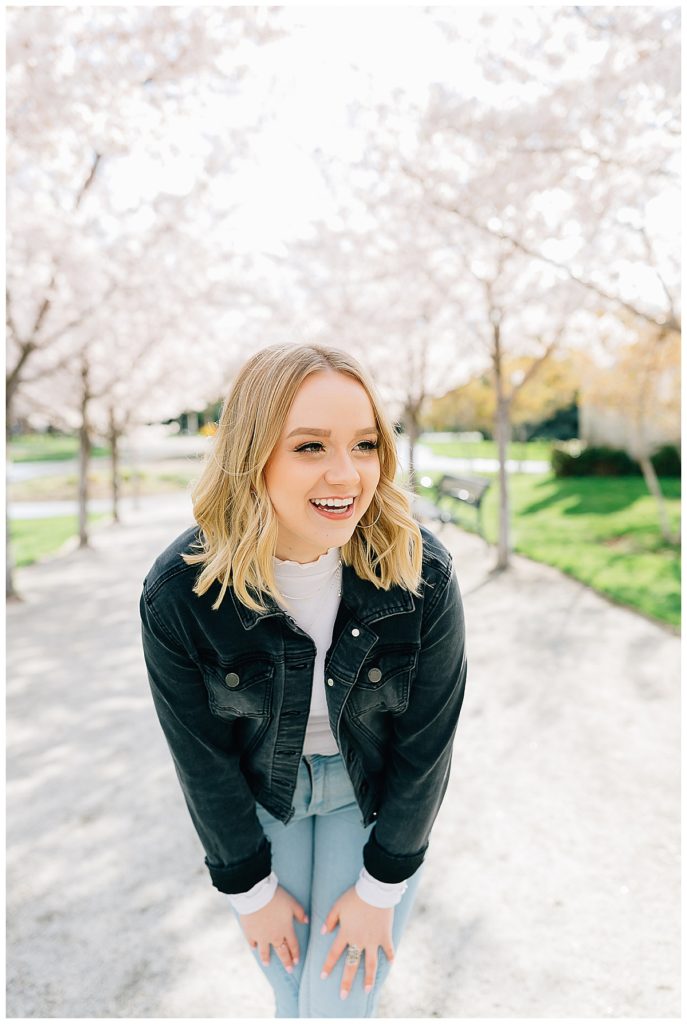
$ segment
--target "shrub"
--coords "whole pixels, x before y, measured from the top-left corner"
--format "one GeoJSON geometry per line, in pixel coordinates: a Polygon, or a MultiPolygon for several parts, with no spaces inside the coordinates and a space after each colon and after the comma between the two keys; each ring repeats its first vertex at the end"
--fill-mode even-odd
{"type": "Polygon", "coordinates": [[[660,448],[652,455],[651,460],[658,477],[681,477],[681,454],[679,449],[674,445],[665,445],[660,448]]]}
{"type": "MultiPolygon", "coordinates": [[[[562,442],[552,446],[551,463],[552,469],[556,477],[585,476],[632,476],[641,475],[641,468],[638,462],[625,451],[605,446],[587,446],[578,440],[562,442]]],[[[680,476],[681,463],[679,450],[674,445],[665,445],[652,456],[652,462],[658,476],[680,476]]]]}

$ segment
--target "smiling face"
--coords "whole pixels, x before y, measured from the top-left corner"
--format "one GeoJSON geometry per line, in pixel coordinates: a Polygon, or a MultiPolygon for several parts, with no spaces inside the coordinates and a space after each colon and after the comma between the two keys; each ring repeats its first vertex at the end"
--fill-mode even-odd
{"type": "Polygon", "coordinates": [[[346,544],[372,501],[380,476],[380,466],[377,448],[378,436],[372,404],[364,386],[348,375],[331,370],[313,372],[304,380],[295,396],[280,437],[264,469],[264,479],[278,522],[276,557],[305,563],[314,561],[332,547],[346,544]],[[311,499],[355,498],[352,508],[342,513],[318,511],[311,499]]]}

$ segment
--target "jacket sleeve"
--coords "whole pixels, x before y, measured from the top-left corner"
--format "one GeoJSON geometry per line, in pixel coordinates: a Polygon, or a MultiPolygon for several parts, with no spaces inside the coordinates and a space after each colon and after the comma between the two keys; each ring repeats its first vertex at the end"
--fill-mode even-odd
{"type": "Polygon", "coordinates": [[[215,887],[223,893],[244,892],[271,873],[271,848],[255,812],[256,802],[239,767],[239,754],[233,739],[232,724],[211,714],[201,671],[172,633],[151,601],[144,582],[140,603],[143,651],[154,704],[194,826],[206,853],[205,862],[215,887]]]}
{"type": "Polygon", "coordinates": [[[363,850],[364,865],[372,876],[386,882],[398,882],[412,876],[423,861],[429,842],[429,836],[447,788],[451,764],[453,742],[462,705],[467,672],[464,611],[458,583],[451,558],[448,576],[441,578],[424,607],[420,649],[416,674],[411,684],[408,706],[404,713],[394,718],[394,734],[383,799],[375,825],[363,850]]]}

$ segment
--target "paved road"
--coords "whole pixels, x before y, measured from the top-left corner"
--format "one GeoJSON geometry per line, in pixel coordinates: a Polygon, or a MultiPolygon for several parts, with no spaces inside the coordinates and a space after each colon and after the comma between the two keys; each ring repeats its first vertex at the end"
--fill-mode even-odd
{"type": "MultiPolygon", "coordinates": [[[[447,524],[439,533],[453,552],[467,612],[469,675],[449,789],[432,837],[423,887],[380,1004],[383,1017],[678,1017],[679,1013],[679,638],[550,569],[516,556],[507,574],[491,574],[492,556],[482,541],[447,524]]],[[[7,1008],[8,1017],[271,1017],[272,998],[221,895],[212,889],[152,705],[140,648],[137,604],[142,577],[157,553],[190,522],[187,500],[165,499],[93,534],[93,547],[16,572],[24,603],[8,607],[7,1008]]]]}

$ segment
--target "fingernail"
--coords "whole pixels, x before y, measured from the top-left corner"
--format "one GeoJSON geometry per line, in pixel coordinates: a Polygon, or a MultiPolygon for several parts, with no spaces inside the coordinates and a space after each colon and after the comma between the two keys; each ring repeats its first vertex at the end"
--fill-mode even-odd
{"type": "Polygon", "coordinates": [[[304,918],[304,923],[309,923],[309,917],[306,915],[304,918]]]}
{"type": "Polygon", "coordinates": [[[327,978],[327,973],[324,971],[322,971],[320,975],[321,980],[323,980],[327,978]]]}
{"type": "Polygon", "coordinates": [[[372,989],[373,986],[371,985],[365,985],[364,990],[367,993],[369,993],[372,989]]]}
{"type": "Polygon", "coordinates": [[[343,1001],[344,1000],[347,998],[348,992],[344,990],[340,993],[340,997],[343,1001]]]}
{"type": "Polygon", "coordinates": [[[327,927],[324,923],[321,929],[321,934],[325,935],[327,931],[327,927]]]}
{"type": "Polygon", "coordinates": [[[297,957],[295,957],[293,961],[294,965],[297,965],[299,962],[299,958],[297,957]]]}
{"type": "Polygon", "coordinates": [[[293,967],[291,966],[286,966],[286,970],[288,973],[292,973],[293,971],[293,967]]]}

